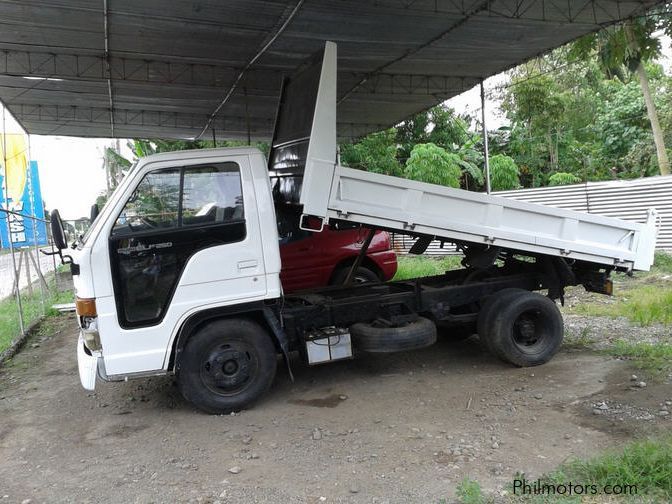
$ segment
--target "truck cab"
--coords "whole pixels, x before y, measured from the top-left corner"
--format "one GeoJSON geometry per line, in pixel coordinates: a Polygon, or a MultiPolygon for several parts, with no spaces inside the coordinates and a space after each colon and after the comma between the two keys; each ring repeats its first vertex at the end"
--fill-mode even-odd
{"type": "MultiPolygon", "coordinates": [[[[73,277],[76,297],[96,304],[80,313],[84,331],[92,329],[100,340],[87,348],[103,347],[106,351],[99,372],[106,377],[163,373],[167,368],[173,341],[179,328],[192,313],[234,304],[257,303],[281,297],[280,259],[276,221],[269,180],[262,153],[252,148],[158,154],[141,160],[114,194],[72,255],[79,270],[73,277]]],[[[86,353],[81,340],[79,350],[86,353]]],[[[92,377],[86,382],[92,387],[92,377]]]]}

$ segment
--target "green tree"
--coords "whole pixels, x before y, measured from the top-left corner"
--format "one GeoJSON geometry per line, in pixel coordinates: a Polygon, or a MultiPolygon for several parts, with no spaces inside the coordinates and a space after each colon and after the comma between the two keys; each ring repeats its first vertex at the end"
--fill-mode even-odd
{"type": "Polygon", "coordinates": [[[407,178],[424,182],[458,188],[460,187],[460,180],[462,176],[461,165],[462,160],[457,154],[448,152],[444,149],[432,143],[418,144],[413,148],[404,168],[404,176],[407,178]]]}
{"type": "Polygon", "coordinates": [[[550,171],[557,171],[559,164],[559,136],[568,106],[568,96],[551,76],[534,70],[533,64],[529,64],[528,69],[514,74],[509,92],[503,102],[503,108],[514,125],[518,124],[523,126],[527,134],[523,136],[522,141],[529,145],[532,155],[538,158],[542,163],[541,170],[545,164],[550,171]]]}
{"type": "Polygon", "coordinates": [[[549,177],[549,186],[556,186],[574,184],[581,182],[580,178],[570,173],[564,172],[558,172],[549,177]]]}
{"type": "Polygon", "coordinates": [[[347,166],[373,172],[394,176],[402,176],[402,166],[398,161],[396,156],[397,152],[397,147],[395,141],[396,129],[390,129],[368,135],[356,143],[350,144],[342,144],[340,148],[341,159],[341,163],[347,166]]]}
{"type": "Polygon", "coordinates": [[[114,190],[121,181],[132,164],[132,162],[125,158],[114,149],[108,146],[103,153],[103,164],[106,174],[106,182],[108,195],[114,190]]]}
{"type": "Polygon", "coordinates": [[[520,187],[519,169],[515,162],[511,157],[501,154],[496,154],[490,158],[490,172],[491,188],[494,190],[507,190],[516,189],[520,187]]]}
{"type": "MultiPolygon", "coordinates": [[[[624,71],[624,80],[609,78],[595,59],[583,60],[571,55],[574,49],[572,45],[557,50],[514,70],[511,84],[502,93],[504,105],[511,125],[494,132],[490,136],[491,152],[506,154],[514,159],[520,170],[521,184],[526,187],[548,184],[550,176],[559,171],[573,174],[583,180],[600,180],[612,178],[628,178],[649,175],[658,172],[658,164],[645,102],[637,81],[624,71]],[[555,104],[562,103],[561,114],[554,113],[552,117],[544,117],[544,103],[555,104]],[[553,123],[550,143],[544,126],[549,120],[553,123]],[[551,148],[557,152],[557,164],[551,165],[551,148]],[[527,86],[536,81],[545,83],[541,86],[527,86]]],[[[668,91],[672,85],[672,79],[664,74],[659,64],[645,64],[663,128],[672,127],[672,97],[668,91]]],[[[668,133],[668,142],[672,140],[668,133]]]]}
{"type": "Polygon", "coordinates": [[[398,125],[396,139],[398,147],[397,156],[402,163],[409,159],[416,145],[432,143],[452,154],[456,154],[460,160],[458,164],[462,172],[462,187],[469,189],[475,189],[484,184],[482,168],[484,161],[482,151],[481,136],[469,130],[469,118],[456,115],[454,110],[444,105],[440,104],[416,115],[398,125]]]}
{"type": "Polygon", "coordinates": [[[656,151],[660,174],[665,175],[670,174],[669,158],[666,150],[664,133],[661,127],[658,113],[645,64],[661,54],[660,40],[653,34],[663,28],[669,35],[672,31],[669,17],[651,16],[630,20],[622,24],[585,36],[573,46],[572,56],[585,59],[597,56],[601,67],[608,77],[618,77],[622,82],[626,80],[626,72],[633,72],[637,77],[646,106],[656,151]]]}

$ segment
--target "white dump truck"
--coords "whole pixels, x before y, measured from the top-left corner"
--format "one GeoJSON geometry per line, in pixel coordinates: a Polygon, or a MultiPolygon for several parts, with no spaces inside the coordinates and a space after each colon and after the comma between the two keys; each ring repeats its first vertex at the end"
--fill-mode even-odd
{"type": "MultiPolygon", "coordinates": [[[[328,42],[324,51],[284,84],[269,160],[254,148],[217,149],[159,154],[141,159],[118,187],[87,233],[68,248],[57,211],[52,214],[52,228],[62,260],[71,263],[80,333],[77,349],[81,384],[92,391],[98,378],[109,381],[173,373],[185,398],[209,413],[226,413],[250,406],[271,387],[279,359],[290,366],[290,353],[297,352],[311,365],[368,353],[406,351],[434,344],[438,326],[445,332],[468,330],[476,332],[490,351],[516,367],[545,364],[557,351],[563,339],[563,321],[557,305],[567,285],[582,285],[590,291],[611,294],[611,271],[648,270],[653,261],[657,218],[653,209],[638,223],[574,212],[341,167],[337,158],[336,105],[336,45],[328,42]],[[395,282],[354,285],[348,278],[342,285],[284,296],[279,276],[281,267],[275,209],[278,204],[302,204],[301,229],[319,232],[326,222],[333,227],[359,225],[373,233],[381,228],[418,237],[412,252],[421,253],[434,238],[455,244],[464,252],[463,268],[437,276],[395,282]]],[[[359,257],[366,255],[367,240],[359,257]]]]}

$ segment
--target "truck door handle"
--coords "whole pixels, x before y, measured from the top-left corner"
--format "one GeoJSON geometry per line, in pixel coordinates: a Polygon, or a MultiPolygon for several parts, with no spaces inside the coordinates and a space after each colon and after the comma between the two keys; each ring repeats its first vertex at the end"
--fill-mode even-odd
{"type": "Polygon", "coordinates": [[[259,265],[257,260],[247,260],[245,261],[239,261],[237,264],[238,269],[241,270],[246,269],[255,268],[259,265]]]}

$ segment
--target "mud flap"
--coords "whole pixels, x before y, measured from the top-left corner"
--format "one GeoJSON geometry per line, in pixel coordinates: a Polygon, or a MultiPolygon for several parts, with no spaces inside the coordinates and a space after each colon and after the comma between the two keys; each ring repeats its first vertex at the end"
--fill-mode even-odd
{"type": "Polygon", "coordinates": [[[78,340],[77,352],[78,368],[81,385],[86,390],[93,391],[95,388],[97,372],[97,366],[98,360],[97,356],[87,353],[84,347],[84,342],[82,337],[80,336],[78,340]]]}
{"type": "Polygon", "coordinates": [[[289,376],[291,381],[294,382],[294,377],[292,371],[288,353],[289,351],[289,343],[288,338],[273,311],[268,307],[264,307],[263,312],[265,319],[272,331],[279,345],[286,363],[289,376]]]}

